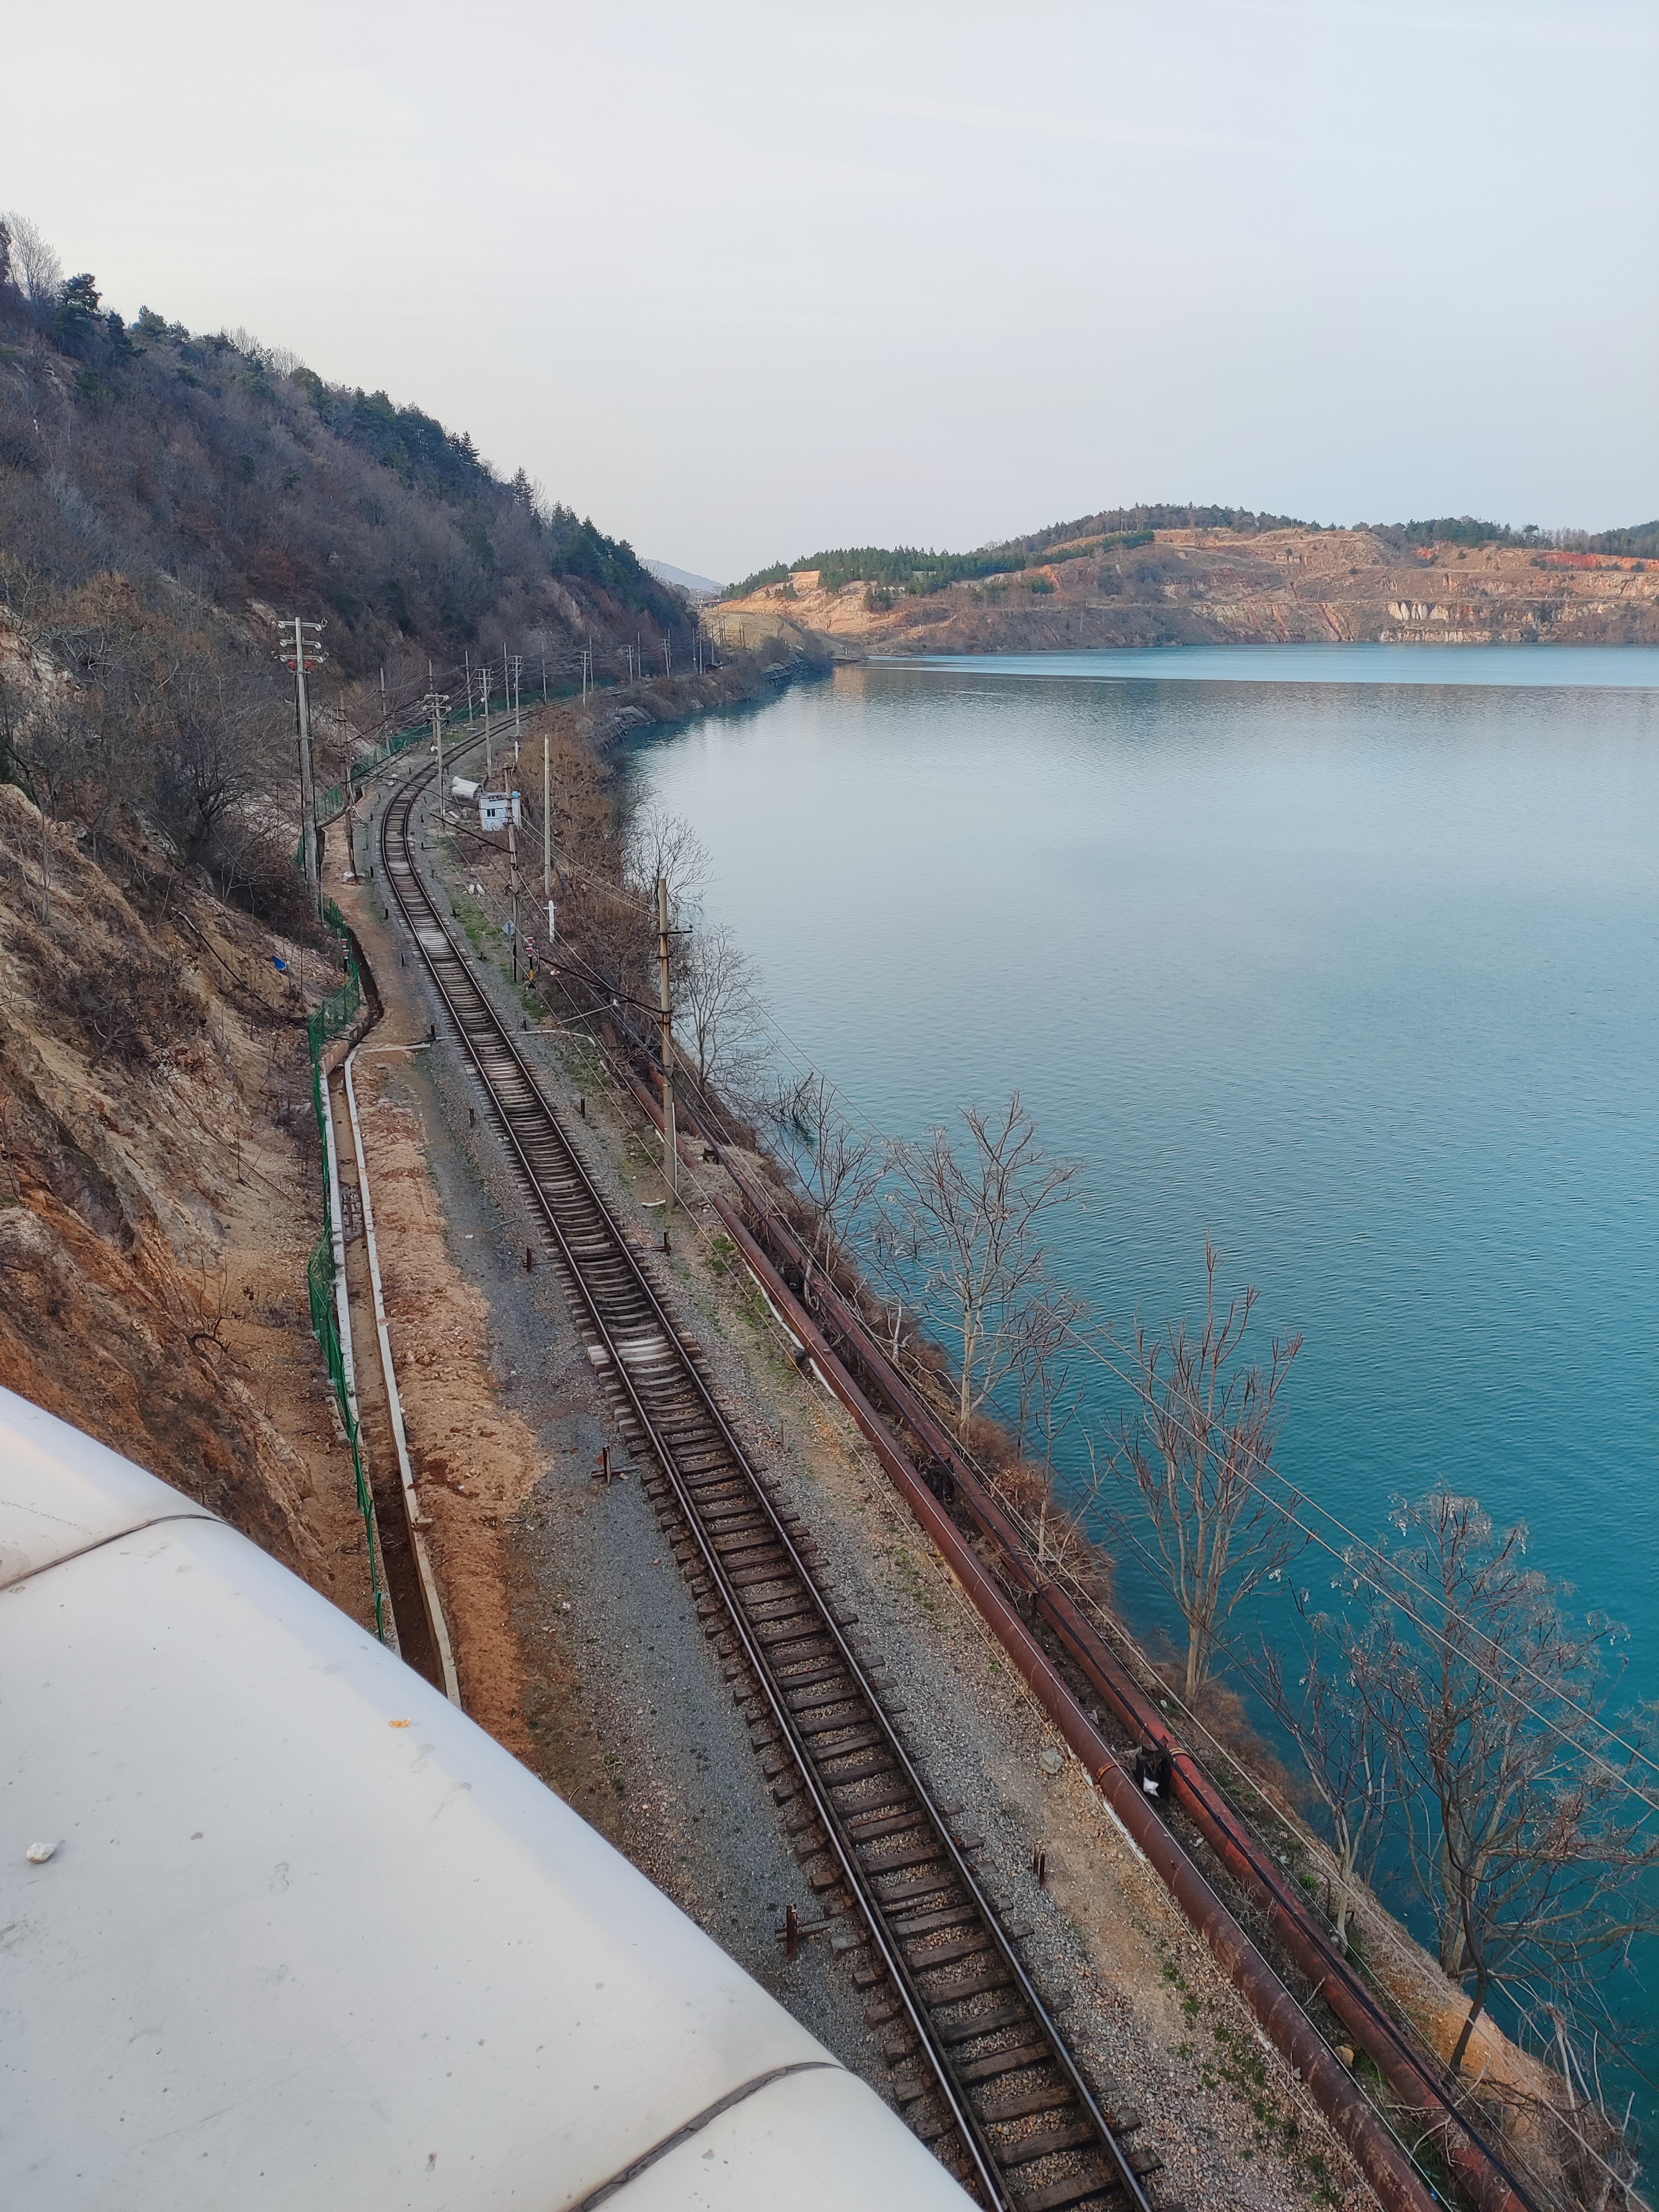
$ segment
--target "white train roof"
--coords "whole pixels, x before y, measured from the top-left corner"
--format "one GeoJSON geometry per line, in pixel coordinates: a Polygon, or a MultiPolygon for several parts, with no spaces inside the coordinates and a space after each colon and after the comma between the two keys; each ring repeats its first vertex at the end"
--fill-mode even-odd
{"type": "Polygon", "coordinates": [[[611,2202],[618,2212],[690,2209],[961,2212],[965,2195],[891,2112],[550,1790],[356,1625],[240,1535],[178,1492],[9,1392],[0,1391],[0,1924],[9,1928],[0,2002],[7,2118],[0,2133],[0,2199],[55,2212],[198,2212],[305,2207],[307,2212],[569,2212],[611,2202]]]}

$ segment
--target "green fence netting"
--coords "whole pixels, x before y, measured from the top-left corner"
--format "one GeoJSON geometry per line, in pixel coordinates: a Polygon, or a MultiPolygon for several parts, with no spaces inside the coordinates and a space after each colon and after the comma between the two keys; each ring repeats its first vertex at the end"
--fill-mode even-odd
{"type": "MultiPolygon", "coordinates": [[[[307,1020],[314,1072],[319,1066],[321,1052],[331,1039],[349,1027],[360,1013],[363,1002],[362,983],[355,951],[343,918],[331,899],[325,904],[324,921],[341,938],[345,951],[345,969],[343,981],[324,999],[307,1020]]],[[[321,1109],[319,1098],[318,1108],[320,1126],[321,1109]]]]}

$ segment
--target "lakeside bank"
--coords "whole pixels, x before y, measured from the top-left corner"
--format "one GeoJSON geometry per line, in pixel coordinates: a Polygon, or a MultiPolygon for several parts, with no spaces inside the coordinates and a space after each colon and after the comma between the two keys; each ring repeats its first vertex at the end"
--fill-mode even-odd
{"type": "MultiPolygon", "coordinates": [[[[1381,1519],[1389,1491],[1449,1480],[1534,1525],[1534,1551],[1651,1640],[1628,1548],[1586,1570],[1585,1546],[1620,1513],[1614,1437],[1636,1412],[1623,1344],[1650,1269],[1639,1067],[1653,1032],[1652,1009],[1632,1001],[1626,947],[1652,927],[1640,825],[1652,817],[1652,704],[1638,652],[1605,656],[1620,689],[1585,690],[1583,665],[1601,653],[1310,647],[1276,679],[1270,650],[1221,655],[1253,673],[1183,684],[1179,652],[1089,681],[1053,658],[860,669],[763,714],[721,717],[635,756],[646,795],[689,816],[714,853],[708,918],[764,954],[787,1036],[830,1070],[877,1127],[915,1136],[975,1091],[1024,1091],[1054,1145],[1102,1163],[1102,1181],[1057,1261],[1121,1311],[1146,1296],[1150,1318],[1188,1310],[1179,1271],[1213,1224],[1243,1279],[1264,1281],[1268,1327],[1312,1327],[1288,1432],[1290,1480],[1364,1534],[1381,1519]],[[1570,1543],[1550,1556],[1552,1471],[1568,1462],[1582,1477],[1570,1543]],[[1331,684],[1300,678],[1302,659],[1330,665],[1331,684]]],[[[1133,1619],[1156,1625],[1156,1586],[1133,1552],[1118,1562],[1133,1619]]]]}

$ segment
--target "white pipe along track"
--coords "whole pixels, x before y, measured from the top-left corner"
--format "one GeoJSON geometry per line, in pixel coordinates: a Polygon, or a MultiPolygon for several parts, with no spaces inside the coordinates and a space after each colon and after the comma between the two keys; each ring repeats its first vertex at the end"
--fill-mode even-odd
{"type": "Polygon", "coordinates": [[[353,1079],[353,1062],[360,1048],[355,1045],[343,1061],[343,1075],[351,1128],[362,1211],[374,1316],[392,1431],[397,1455],[405,1514],[421,1589],[422,1606],[441,1666],[444,1694],[458,1707],[462,1704],[453,1649],[424,1534],[425,1522],[416,1488],[384,1302],[368,1170],[353,1079]]]}

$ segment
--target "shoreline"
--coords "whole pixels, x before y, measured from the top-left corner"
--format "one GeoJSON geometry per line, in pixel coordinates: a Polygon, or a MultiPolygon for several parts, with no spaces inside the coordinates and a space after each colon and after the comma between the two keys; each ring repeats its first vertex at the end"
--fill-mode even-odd
{"type": "MultiPolygon", "coordinates": [[[[1390,1959],[1389,1977],[1398,1993],[1410,1996],[1408,2008],[1428,2025],[1448,2054],[1460,2021],[1456,1994],[1443,1983],[1432,1961],[1407,1931],[1379,1905],[1376,1909],[1375,1929],[1379,1950],[1390,1959]]],[[[1498,2061],[1517,2078],[1526,2076],[1528,2095],[1540,2096],[1545,2103],[1556,2100],[1550,2080],[1552,2071],[1506,2042],[1504,2046],[1514,2051],[1514,2057],[1498,2061]]],[[[1327,1870],[1316,1866],[1309,1871],[1321,1876],[1327,1870]]]]}

